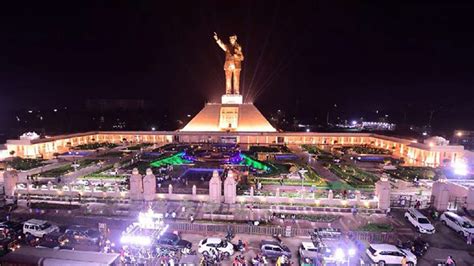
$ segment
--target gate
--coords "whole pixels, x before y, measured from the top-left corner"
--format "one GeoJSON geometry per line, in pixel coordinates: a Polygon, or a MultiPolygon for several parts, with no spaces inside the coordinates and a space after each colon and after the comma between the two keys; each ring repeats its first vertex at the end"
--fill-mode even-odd
{"type": "Polygon", "coordinates": [[[425,195],[411,194],[392,194],[390,200],[391,204],[389,205],[394,208],[407,208],[416,207],[417,203],[420,204],[418,208],[423,209],[428,208],[431,206],[430,197],[425,195]]]}

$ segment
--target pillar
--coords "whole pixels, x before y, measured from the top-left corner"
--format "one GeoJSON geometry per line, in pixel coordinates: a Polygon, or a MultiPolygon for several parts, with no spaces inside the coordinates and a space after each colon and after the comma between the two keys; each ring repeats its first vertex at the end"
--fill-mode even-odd
{"type": "Polygon", "coordinates": [[[209,201],[213,203],[221,203],[222,199],[222,182],[218,173],[216,169],[215,171],[214,169],[212,177],[209,182],[209,201]]]}
{"type": "Polygon", "coordinates": [[[139,173],[137,168],[132,169],[132,174],[130,177],[130,189],[129,193],[131,201],[132,200],[142,200],[143,198],[143,182],[142,177],[139,173]]]}
{"type": "MultiPolygon", "coordinates": [[[[447,210],[448,205],[449,201],[449,193],[448,186],[444,179],[440,179],[440,180],[433,183],[432,190],[432,207],[438,211],[443,211],[447,210]]],[[[468,196],[469,198],[469,193],[468,196]]]]}
{"type": "Polygon", "coordinates": [[[224,202],[228,204],[235,204],[236,202],[236,187],[237,183],[234,177],[235,174],[233,170],[229,170],[227,177],[224,182],[224,202]]]}
{"type": "Polygon", "coordinates": [[[382,210],[387,210],[390,206],[390,202],[391,186],[389,181],[387,177],[382,177],[375,185],[375,195],[377,196],[378,200],[378,208],[382,210]]]}
{"type": "Polygon", "coordinates": [[[469,188],[466,200],[466,208],[469,210],[474,210],[474,187],[469,187],[469,188]]]}
{"type": "Polygon", "coordinates": [[[146,175],[143,178],[143,198],[147,201],[151,201],[155,199],[156,195],[156,178],[153,174],[152,170],[149,167],[146,171],[146,175]]]}
{"type": "Polygon", "coordinates": [[[355,193],[355,199],[357,203],[359,203],[361,199],[361,192],[358,190],[356,190],[355,193]]]}
{"type": "Polygon", "coordinates": [[[331,200],[333,199],[334,195],[333,196],[333,191],[331,190],[329,190],[328,195],[328,199],[331,200]]]}
{"type": "Polygon", "coordinates": [[[14,196],[15,188],[16,190],[16,185],[18,181],[18,175],[17,171],[13,170],[11,171],[5,171],[3,175],[4,179],[4,187],[5,195],[6,197],[10,197],[14,196]]]}

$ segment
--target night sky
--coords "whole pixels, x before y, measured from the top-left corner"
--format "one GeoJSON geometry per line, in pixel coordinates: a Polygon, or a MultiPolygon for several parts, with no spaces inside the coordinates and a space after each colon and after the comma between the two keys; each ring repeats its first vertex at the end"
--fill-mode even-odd
{"type": "Polygon", "coordinates": [[[361,2],[357,1],[328,1],[316,3],[312,1],[201,1],[56,1],[33,1],[15,6],[3,3],[0,9],[0,123],[20,107],[53,107],[61,104],[81,106],[87,98],[126,98],[151,100],[156,106],[177,116],[197,113],[206,101],[216,101],[224,92],[223,53],[212,38],[214,30],[227,42],[229,34],[236,33],[245,56],[242,74],[242,92],[248,101],[253,101],[266,115],[280,109],[308,120],[325,121],[327,111],[335,108],[349,120],[378,111],[389,114],[393,121],[422,124],[428,122],[429,112],[433,112],[433,126],[439,129],[473,128],[474,123],[474,49],[473,24],[474,4],[455,4],[451,1],[441,4],[402,4],[384,1],[361,2]]]}

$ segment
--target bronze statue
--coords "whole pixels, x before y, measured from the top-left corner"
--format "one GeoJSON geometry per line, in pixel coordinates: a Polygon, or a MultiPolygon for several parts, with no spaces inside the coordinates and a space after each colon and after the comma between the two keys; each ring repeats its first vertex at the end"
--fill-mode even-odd
{"type": "Polygon", "coordinates": [[[239,94],[239,83],[241,67],[241,63],[244,59],[241,46],[237,42],[237,37],[235,34],[229,37],[230,44],[224,44],[219,38],[214,31],[214,38],[219,46],[225,51],[226,57],[224,67],[225,74],[226,80],[226,94],[232,94],[232,77],[233,79],[233,94],[239,94]]]}

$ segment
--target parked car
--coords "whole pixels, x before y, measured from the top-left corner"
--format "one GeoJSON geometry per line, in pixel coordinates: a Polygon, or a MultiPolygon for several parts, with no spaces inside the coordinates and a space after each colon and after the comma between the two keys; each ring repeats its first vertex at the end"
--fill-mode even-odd
{"type": "Polygon", "coordinates": [[[443,213],[440,217],[440,221],[445,225],[449,227],[464,237],[466,237],[470,234],[474,234],[474,224],[468,219],[466,217],[460,216],[456,213],[447,211],[443,213]]]}
{"type": "Polygon", "coordinates": [[[36,237],[42,237],[46,234],[53,232],[59,232],[59,227],[55,225],[52,225],[46,221],[42,220],[34,219],[30,219],[23,224],[23,232],[26,236],[26,234],[30,234],[36,237]]]}
{"type": "Polygon", "coordinates": [[[233,255],[234,251],[234,246],[229,242],[225,240],[223,240],[219,238],[207,238],[202,240],[201,240],[198,245],[198,252],[204,254],[202,255],[207,255],[212,253],[211,249],[212,250],[215,250],[219,252],[224,255],[229,256],[233,255]]]}
{"type": "Polygon", "coordinates": [[[68,239],[72,242],[90,244],[99,244],[100,238],[101,235],[99,230],[78,225],[73,225],[69,227],[65,230],[65,234],[68,239]]]}
{"type": "Polygon", "coordinates": [[[433,225],[430,222],[427,217],[422,214],[417,210],[414,208],[409,208],[405,213],[405,218],[415,227],[418,232],[422,233],[431,234],[435,233],[435,229],[433,225]]]}
{"type": "Polygon", "coordinates": [[[314,262],[317,262],[321,257],[320,253],[318,252],[318,248],[316,247],[315,246],[313,242],[302,242],[300,247],[299,250],[300,260],[300,264],[318,265],[314,262]]]}
{"type": "Polygon", "coordinates": [[[381,266],[388,264],[400,264],[404,256],[407,260],[407,264],[412,266],[417,264],[417,259],[415,255],[411,251],[407,249],[400,249],[394,245],[386,244],[370,244],[366,252],[369,258],[375,263],[381,266]]]}
{"type": "Polygon", "coordinates": [[[291,258],[291,252],[289,248],[288,247],[281,244],[277,241],[274,241],[262,240],[261,245],[261,249],[262,255],[266,257],[271,259],[275,259],[283,255],[289,257],[287,258],[291,258]]]}
{"type": "Polygon", "coordinates": [[[171,233],[164,233],[156,240],[156,244],[163,248],[171,249],[176,250],[181,250],[185,248],[189,249],[192,247],[192,243],[186,240],[181,239],[177,234],[171,233]]]}

